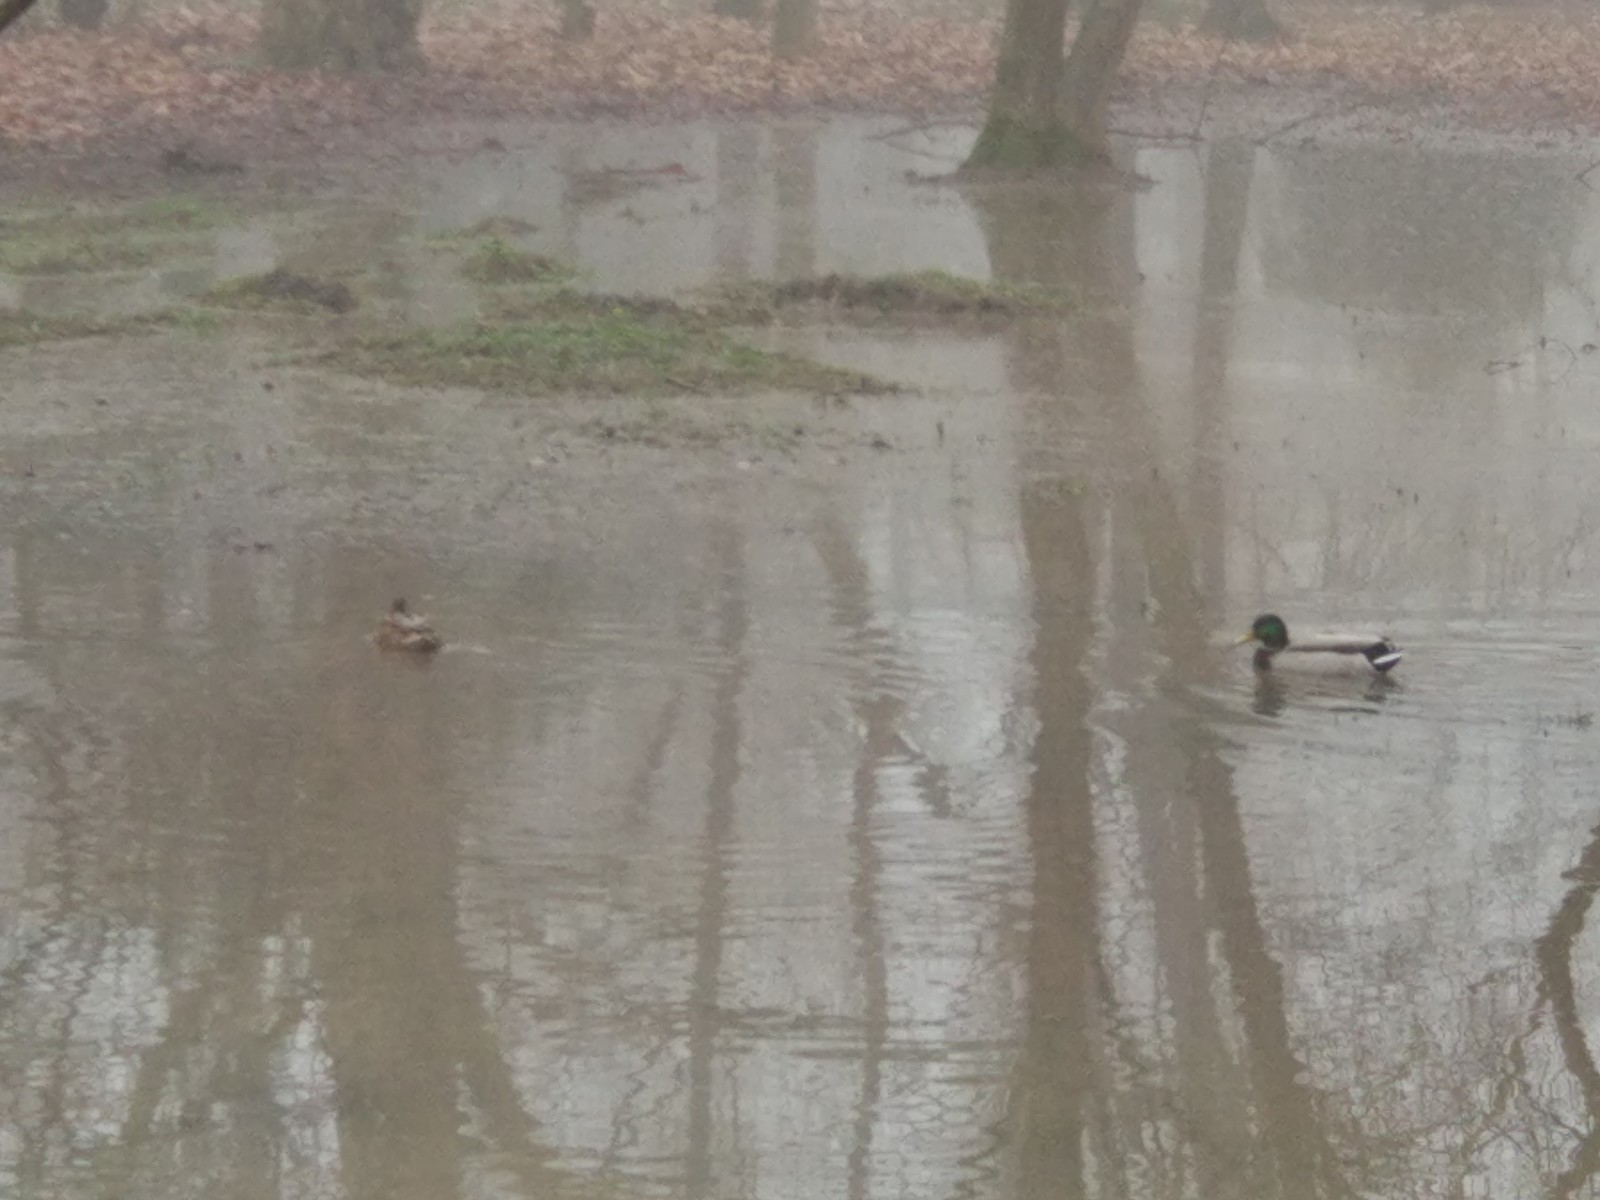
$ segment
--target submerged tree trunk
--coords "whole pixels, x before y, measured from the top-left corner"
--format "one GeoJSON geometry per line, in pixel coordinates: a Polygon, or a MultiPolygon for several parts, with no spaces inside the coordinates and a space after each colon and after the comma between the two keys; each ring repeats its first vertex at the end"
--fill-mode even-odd
{"type": "Polygon", "coordinates": [[[786,59],[803,58],[812,48],[814,43],[819,0],[776,0],[772,33],[772,51],[776,57],[786,59]]]}
{"type": "Polygon", "coordinates": [[[1200,25],[1203,31],[1218,34],[1231,40],[1268,41],[1278,37],[1283,30],[1267,8],[1264,0],[1210,0],[1200,25]]]}
{"type": "Polygon", "coordinates": [[[345,70],[392,70],[419,67],[423,63],[416,36],[422,8],[421,0],[268,0],[263,7],[258,49],[267,65],[291,69],[323,67],[345,70]]]}
{"type": "Polygon", "coordinates": [[[1143,0],[1099,0],[1086,14],[1071,49],[1063,74],[1060,102],[1061,117],[1082,148],[1097,161],[1107,161],[1107,110],[1112,89],[1140,15],[1143,0]]]}
{"type": "Polygon", "coordinates": [[[593,35],[596,19],[596,10],[585,0],[561,0],[561,21],[558,34],[563,40],[574,41],[586,40],[593,35]]]}
{"type": "Polygon", "coordinates": [[[78,28],[89,29],[98,29],[102,24],[108,8],[108,0],[59,0],[58,11],[65,22],[78,28]]]}
{"type": "Polygon", "coordinates": [[[1064,66],[1062,61],[1066,0],[1008,0],[1000,58],[987,120],[965,168],[1029,169],[1080,166],[1106,161],[1106,112],[1110,93],[1140,14],[1142,0],[1097,0],[1084,17],[1064,66]]]}
{"type": "Polygon", "coordinates": [[[736,18],[754,22],[761,20],[764,14],[764,6],[762,0],[714,0],[713,11],[715,15],[736,18]]]}
{"type": "Polygon", "coordinates": [[[1067,0],[1008,0],[994,86],[985,125],[965,165],[969,168],[1005,168],[1026,169],[1065,165],[1076,160],[1076,148],[1058,113],[1067,0]]]}
{"type": "Polygon", "coordinates": [[[2,31],[23,15],[33,4],[35,0],[0,0],[0,31],[2,31]]]}

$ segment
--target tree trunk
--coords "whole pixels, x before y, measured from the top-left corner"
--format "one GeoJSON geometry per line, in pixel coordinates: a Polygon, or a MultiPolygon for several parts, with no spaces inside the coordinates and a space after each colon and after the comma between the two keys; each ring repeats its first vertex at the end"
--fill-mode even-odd
{"type": "Polygon", "coordinates": [[[1200,25],[1202,31],[1218,34],[1231,40],[1268,41],[1278,37],[1282,31],[1278,23],[1266,7],[1265,0],[1210,0],[1200,25]]]}
{"type": "Polygon", "coordinates": [[[1061,121],[1058,102],[1062,71],[1067,0],[1007,0],[996,78],[985,124],[964,168],[1030,169],[1065,165],[1082,160],[1070,132],[1061,121]]]}
{"type": "Polygon", "coordinates": [[[58,11],[63,20],[74,27],[91,30],[98,29],[101,25],[108,9],[108,0],[59,0],[58,11]]]}
{"type": "Polygon", "coordinates": [[[275,67],[294,69],[324,67],[345,70],[392,70],[418,67],[423,64],[416,36],[421,14],[421,0],[268,0],[263,9],[258,48],[264,62],[275,67]]]}
{"type": "Polygon", "coordinates": [[[714,0],[713,13],[718,16],[732,17],[752,22],[760,21],[764,14],[763,0],[714,0]]]}
{"type": "Polygon", "coordinates": [[[809,53],[814,43],[819,0],[776,0],[772,38],[772,48],[774,56],[784,59],[800,58],[809,53]]]}
{"type": "Polygon", "coordinates": [[[0,31],[2,31],[27,12],[35,0],[0,0],[0,31]]]}
{"type": "Polygon", "coordinates": [[[593,35],[596,18],[596,10],[585,0],[561,0],[561,22],[558,35],[564,40],[573,41],[587,40],[593,35]]]}
{"type": "Polygon", "coordinates": [[[964,168],[1034,169],[1079,166],[1106,162],[1106,111],[1111,90],[1139,17],[1143,0],[1098,0],[1085,16],[1063,68],[1062,61],[1066,0],[1008,0],[996,81],[986,124],[964,168]]]}
{"type": "Polygon", "coordinates": [[[1106,129],[1106,116],[1110,94],[1140,15],[1142,0],[1098,0],[1084,17],[1063,71],[1060,99],[1060,117],[1080,147],[1097,161],[1108,161],[1106,129]]]}

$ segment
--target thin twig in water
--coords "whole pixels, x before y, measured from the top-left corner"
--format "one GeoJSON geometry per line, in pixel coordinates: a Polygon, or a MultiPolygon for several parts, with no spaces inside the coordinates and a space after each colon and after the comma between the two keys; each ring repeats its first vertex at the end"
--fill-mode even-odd
{"type": "Polygon", "coordinates": [[[1549,382],[1554,385],[1561,382],[1570,374],[1577,364],[1578,355],[1564,340],[1543,335],[1540,339],[1540,349],[1546,349],[1552,345],[1558,346],[1568,354],[1568,362],[1564,370],[1549,382]]]}
{"type": "Polygon", "coordinates": [[[1532,353],[1541,353],[1553,347],[1559,347],[1569,356],[1565,369],[1548,382],[1554,385],[1562,382],[1576,366],[1578,355],[1563,339],[1547,336],[1541,336],[1535,345],[1518,350],[1515,357],[1491,360],[1484,367],[1485,374],[1495,375],[1518,369],[1525,365],[1525,356],[1532,353]]]}
{"type": "Polygon", "coordinates": [[[1306,123],[1326,117],[1346,114],[1368,106],[1371,101],[1359,100],[1347,105],[1335,104],[1313,110],[1278,127],[1257,138],[1256,145],[1262,145],[1306,123]]]}
{"type": "Polygon", "coordinates": [[[1179,131],[1149,131],[1135,130],[1117,126],[1110,126],[1107,131],[1109,134],[1126,139],[1189,145],[1203,140],[1198,135],[1179,131]]]}

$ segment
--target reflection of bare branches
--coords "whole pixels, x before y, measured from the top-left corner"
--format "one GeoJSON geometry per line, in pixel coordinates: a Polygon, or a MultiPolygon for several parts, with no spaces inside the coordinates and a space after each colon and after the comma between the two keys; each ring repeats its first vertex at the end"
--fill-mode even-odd
{"type": "MultiPolygon", "coordinates": [[[[1501,1055],[1499,1064],[1493,1075],[1491,1100],[1475,1128],[1466,1132],[1454,1157],[1463,1164],[1471,1163],[1480,1150],[1502,1140],[1516,1141],[1505,1118],[1514,1099],[1519,1096],[1532,1097],[1534,1093],[1527,1078],[1527,1043],[1541,1026],[1541,1014],[1545,1001],[1541,998],[1536,1004],[1524,1028],[1513,1037],[1501,1055]]],[[[1469,994],[1488,984],[1490,980],[1480,980],[1466,989],[1469,994]]]]}
{"type": "Polygon", "coordinates": [[[1024,1036],[1012,1098],[1023,1193],[1075,1192],[1085,1187],[1084,1130],[1101,1126],[1092,1109],[1103,1102],[1092,1077],[1094,966],[1100,957],[1093,802],[1088,782],[1090,686],[1082,671],[1092,632],[1092,565],[1079,495],[1060,482],[1030,481],[1023,489],[1022,520],[1032,586],[1036,630],[1032,666],[1037,731],[1031,753],[1032,776],[1026,804],[1029,840],[1035,858],[1027,959],[1029,980],[1024,1036]]]}
{"type": "Polygon", "coordinates": [[[1540,337],[1535,344],[1515,351],[1511,357],[1489,360],[1484,367],[1484,374],[1495,375],[1518,369],[1525,364],[1524,355],[1539,354],[1553,346],[1559,347],[1567,356],[1566,367],[1552,379],[1544,381],[1546,387],[1561,383],[1577,365],[1578,356],[1571,346],[1561,339],[1546,335],[1540,337]]]}
{"type": "Polygon", "coordinates": [[[1571,966],[1572,947],[1584,929],[1586,915],[1593,902],[1596,886],[1592,881],[1600,876],[1600,826],[1595,827],[1574,874],[1585,880],[1569,890],[1534,947],[1541,974],[1539,1000],[1548,1003],[1567,1070],[1578,1084],[1590,1125],[1573,1152],[1571,1162],[1552,1187],[1556,1197],[1573,1196],[1593,1178],[1600,1167],[1600,1070],[1596,1067],[1579,1011],[1571,966]]]}
{"type": "Polygon", "coordinates": [[[1371,101],[1361,98],[1340,100],[1330,105],[1317,107],[1311,111],[1271,129],[1255,139],[1257,145],[1263,145],[1310,122],[1326,118],[1332,119],[1346,116],[1370,105],[1371,101]]]}
{"type": "Polygon", "coordinates": [[[713,556],[720,582],[719,647],[724,668],[718,677],[711,702],[712,731],[703,840],[704,860],[695,920],[694,955],[688,1018],[688,1070],[689,1108],[684,1180],[688,1195],[710,1195],[714,1189],[715,1059],[721,1016],[719,1008],[720,982],[728,905],[729,871],[726,852],[734,828],[736,791],[741,774],[742,723],[739,704],[749,670],[747,644],[749,621],[745,565],[739,531],[726,524],[716,532],[713,556]]]}
{"type": "Polygon", "coordinates": [[[628,785],[626,792],[630,802],[629,819],[631,824],[641,828],[647,821],[656,778],[665,762],[667,751],[675,734],[682,706],[683,690],[681,685],[666,702],[657,719],[654,733],[649,738],[639,765],[628,785]]]}
{"type": "MultiPolygon", "coordinates": [[[[879,799],[879,776],[885,761],[905,746],[897,728],[904,709],[903,690],[879,679],[853,706],[866,734],[852,782],[852,813],[848,838],[855,866],[850,892],[852,930],[864,992],[862,1078],[848,1158],[848,1194],[854,1200],[870,1195],[874,1123],[882,1086],[882,1069],[889,1030],[888,949],[879,909],[881,856],[871,830],[879,799]]],[[[834,617],[857,643],[874,640],[866,568],[833,515],[817,530],[817,551],[829,578],[834,617]]],[[[885,653],[861,653],[862,660],[888,667],[893,660],[885,653]]]]}

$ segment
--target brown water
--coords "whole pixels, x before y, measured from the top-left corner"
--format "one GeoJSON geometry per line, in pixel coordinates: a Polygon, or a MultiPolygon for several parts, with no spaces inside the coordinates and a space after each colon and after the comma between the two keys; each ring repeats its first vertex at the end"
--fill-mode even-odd
{"type": "Polygon", "coordinates": [[[1157,180],[1147,192],[952,191],[906,181],[957,156],[966,133],[845,124],[539,130],[518,152],[423,164],[399,204],[219,235],[217,261],[388,253],[393,293],[420,319],[471,311],[472,294],[431,267],[417,235],[508,214],[540,226],[530,245],[578,259],[598,288],[675,290],[733,275],[932,267],[1065,284],[1085,298],[1073,318],[969,333],[799,329],[790,342],[923,385],[921,393],[827,405],[781,398],[648,405],[662,438],[599,437],[587,421],[637,419],[628,401],[551,405],[407,393],[281,367],[268,344],[196,337],[8,352],[0,427],[0,1195],[24,1197],[473,1197],[1503,1197],[1600,1195],[1600,1077],[1586,1037],[1600,1011],[1589,907],[1600,873],[1600,729],[1594,726],[1600,587],[1596,323],[1600,203],[1565,156],[1492,148],[1129,146],[1126,163],[1157,180]],[[1394,681],[1258,684],[1226,638],[1268,606],[1299,626],[1383,624],[1409,651],[1394,681]],[[430,609],[454,647],[426,666],[380,658],[363,639],[392,593],[430,609]],[[689,176],[584,201],[575,172],[671,162],[689,176]]]}

